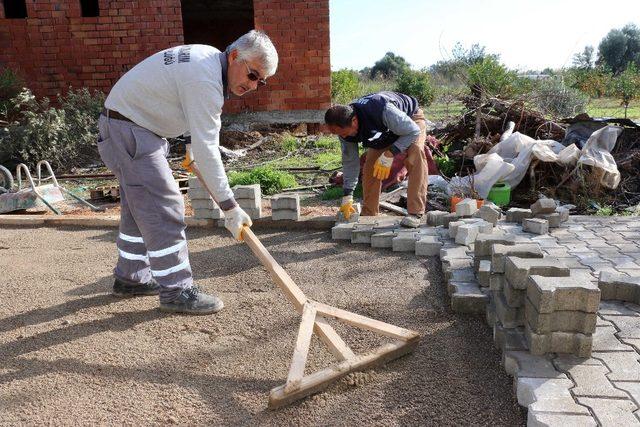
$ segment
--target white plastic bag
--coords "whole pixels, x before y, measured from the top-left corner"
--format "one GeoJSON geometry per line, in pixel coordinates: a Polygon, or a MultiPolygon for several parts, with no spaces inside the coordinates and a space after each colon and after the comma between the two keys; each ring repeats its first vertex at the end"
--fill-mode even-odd
{"type": "Polygon", "coordinates": [[[622,128],[610,125],[596,131],[590,136],[582,150],[578,163],[595,167],[604,170],[605,172],[601,180],[601,184],[609,188],[614,189],[619,185],[620,179],[620,174],[614,159],[610,152],[615,146],[618,137],[622,131],[622,128]]]}

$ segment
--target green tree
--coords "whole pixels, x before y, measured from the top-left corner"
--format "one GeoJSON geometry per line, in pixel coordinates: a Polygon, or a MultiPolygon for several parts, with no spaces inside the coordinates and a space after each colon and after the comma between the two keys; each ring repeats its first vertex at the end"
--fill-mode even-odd
{"type": "Polygon", "coordinates": [[[629,24],[620,29],[613,29],[606,35],[600,43],[598,48],[599,52],[598,61],[601,65],[607,66],[616,76],[624,71],[630,63],[634,63],[640,67],[640,30],[635,24],[629,24]]]}
{"type": "Polygon", "coordinates": [[[391,52],[387,52],[382,59],[378,60],[370,70],[370,77],[373,78],[380,76],[387,78],[394,78],[401,74],[402,71],[409,68],[409,63],[402,57],[391,52]]]}
{"type": "Polygon", "coordinates": [[[594,47],[589,45],[590,46],[585,46],[584,50],[580,53],[576,53],[573,57],[573,66],[579,69],[588,70],[592,69],[594,64],[594,47]]]}
{"type": "Polygon", "coordinates": [[[626,70],[612,80],[612,93],[621,100],[621,104],[625,107],[625,118],[627,118],[627,112],[630,102],[640,97],[640,73],[636,65],[632,63],[628,66],[626,70]]]}
{"type": "Polygon", "coordinates": [[[433,102],[435,95],[435,91],[431,81],[430,73],[425,70],[417,71],[406,69],[397,77],[397,84],[395,90],[402,93],[415,97],[419,102],[422,107],[428,106],[433,102]]]}
{"type": "Polygon", "coordinates": [[[451,53],[452,59],[438,61],[428,69],[434,75],[440,76],[442,80],[446,80],[450,82],[464,82],[466,79],[467,69],[472,65],[482,61],[486,58],[500,59],[498,55],[487,53],[485,47],[478,44],[473,44],[470,48],[466,48],[458,41],[454,46],[451,53]]]}

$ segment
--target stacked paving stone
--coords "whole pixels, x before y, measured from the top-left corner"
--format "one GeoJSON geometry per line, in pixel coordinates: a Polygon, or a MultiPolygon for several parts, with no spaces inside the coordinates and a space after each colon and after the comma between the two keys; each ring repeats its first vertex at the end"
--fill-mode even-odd
{"type": "Polygon", "coordinates": [[[211,197],[207,190],[202,185],[197,177],[191,176],[189,179],[189,185],[188,194],[190,198],[194,214],[194,218],[199,219],[219,219],[224,218],[223,212],[211,197]]]}
{"type": "Polygon", "coordinates": [[[262,215],[261,189],[259,184],[255,184],[251,185],[238,185],[232,188],[234,195],[234,197],[239,206],[248,214],[251,219],[259,219],[262,215]]]}
{"type": "Polygon", "coordinates": [[[546,198],[541,198],[529,207],[531,209],[512,208],[507,211],[506,221],[522,224],[524,231],[536,234],[547,234],[550,229],[560,227],[561,224],[569,219],[569,211],[565,208],[556,206],[556,202],[552,199],[546,198]]]}
{"type": "Polygon", "coordinates": [[[300,200],[298,194],[284,194],[271,197],[272,220],[285,220],[300,221],[300,200]]]}

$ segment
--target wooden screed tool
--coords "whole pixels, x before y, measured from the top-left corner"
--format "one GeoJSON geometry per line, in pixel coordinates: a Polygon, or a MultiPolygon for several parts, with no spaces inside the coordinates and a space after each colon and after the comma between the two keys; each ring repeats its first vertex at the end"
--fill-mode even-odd
{"type": "MultiPolygon", "coordinates": [[[[248,226],[243,228],[242,237],[255,255],[269,272],[273,280],[301,315],[301,321],[286,383],[271,390],[269,398],[269,407],[273,409],[285,405],[322,390],[335,381],[354,371],[359,371],[400,357],[413,351],[420,340],[420,336],[417,332],[399,327],[308,299],[288,274],[274,259],[248,226]],[[334,319],[375,333],[390,338],[390,342],[364,354],[355,354],[326,320],[334,319]],[[337,360],[335,364],[308,375],[304,374],[312,333],[316,333],[337,360]]],[[[193,169],[205,188],[210,192],[196,167],[192,164],[193,169]]]]}

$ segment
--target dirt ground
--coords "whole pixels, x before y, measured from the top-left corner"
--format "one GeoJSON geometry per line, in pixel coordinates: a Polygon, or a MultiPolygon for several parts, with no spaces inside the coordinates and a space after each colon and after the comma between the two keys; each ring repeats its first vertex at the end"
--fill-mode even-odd
{"type": "MultiPolygon", "coordinates": [[[[329,387],[325,392],[273,412],[266,408],[269,389],[284,383],[300,319],[246,245],[234,243],[224,230],[191,229],[187,232],[196,284],[223,297],[227,307],[217,315],[198,317],[166,315],[157,311],[157,297],[118,299],[110,295],[112,267],[115,261],[115,230],[94,229],[4,228],[0,231],[0,424],[53,424],[316,425],[524,425],[525,417],[514,399],[512,381],[499,365],[500,354],[492,345],[491,333],[480,317],[457,316],[448,309],[438,259],[418,259],[412,254],[399,254],[332,242],[328,232],[279,232],[259,233],[261,240],[310,298],[418,331],[424,336],[415,353],[374,370],[353,374],[329,387]]],[[[354,350],[364,350],[382,342],[370,333],[334,325],[354,350]]],[[[332,359],[314,337],[308,371],[327,365],[332,359]]]]}

